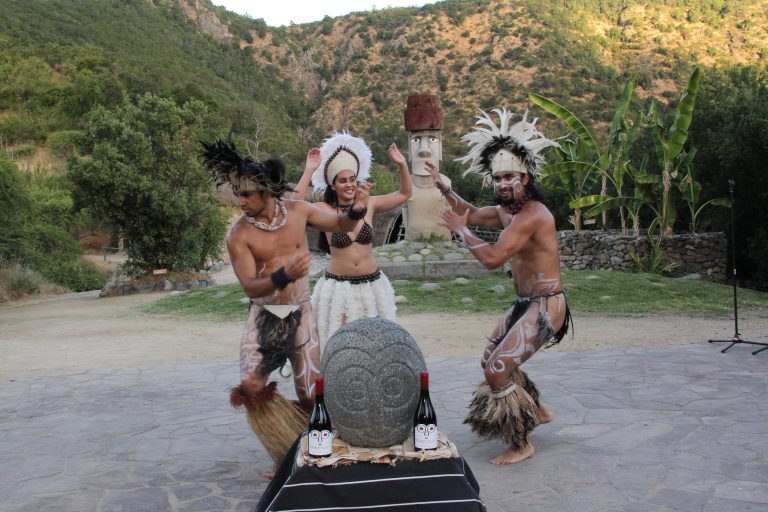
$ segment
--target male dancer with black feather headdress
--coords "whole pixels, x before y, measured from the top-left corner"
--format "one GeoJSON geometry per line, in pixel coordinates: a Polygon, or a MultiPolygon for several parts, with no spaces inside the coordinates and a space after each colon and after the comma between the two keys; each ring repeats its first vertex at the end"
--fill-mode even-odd
{"type": "MultiPolygon", "coordinates": [[[[279,160],[256,161],[238,154],[233,144],[218,141],[210,145],[203,143],[204,150],[201,156],[212,173],[217,186],[226,185],[231,188],[243,213],[230,229],[227,239],[227,247],[233,269],[246,295],[252,299],[248,321],[242,337],[240,358],[241,384],[231,390],[230,400],[233,406],[246,408],[248,422],[278,465],[298,434],[306,427],[306,411],[310,411],[314,401],[314,383],[319,367],[320,349],[310,303],[309,279],[310,257],[305,230],[308,224],[322,231],[345,233],[352,230],[359,220],[365,216],[370,184],[359,185],[352,207],[346,213],[336,214],[324,211],[305,201],[285,199],[283,195],[291,190],[285,179],[283,162],[279,160]],[[284,399],[275,389],[276,383],[266,384],[270,373],[284,364],[289,358],[293,370],[295,387],[300,407],[284,399]]],[[[315,149],[308,154],[308,165],[320,165],[320,151],[315,149]]]]}
{"type": "Polygon", "coordinates": [[[555,141],[545,138],[525,116],[518,123],[510,124],[513,114],[503,109],[493,111],[500,117],[498,125],[484,112],[479,116],[474,131],[461,138],[474,147],[460,161],[473,163],[465,174],[472,172],[482,175],[486,184],[493,184],[499,205],[479,208],[465,201],[441,181],[436,168],[428,164],[428,168],[438,189],[442,192],[451,208],[440,211],[441,223],[453,232],[486,268],[495,269],[509,261],[517,295],[512,306],[501,319],[484,350],[481,364],[486,380],[476,389],[466,421],[477,434],[506,442],[508,449],[490,461],[495,464],[512,464],[531,457],[534,450],[527,436],[536,425],[553,420],[551,412],[541,405],[535,385],[519,367],[541,347],[558,343],[568,331],[570,316],[562,285],[555,220],[541,200],[533,184],[543,160],[539,153],[544,148],[558,145],[555,141]],[[468,224],[503,229],[494,245],[486,243],[467,228],[468,224]]]}

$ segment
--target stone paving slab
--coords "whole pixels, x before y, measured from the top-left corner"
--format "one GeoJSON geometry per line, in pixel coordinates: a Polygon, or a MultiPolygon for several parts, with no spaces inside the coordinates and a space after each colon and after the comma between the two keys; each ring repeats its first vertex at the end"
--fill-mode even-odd
{"type": "MultiPolygon", "coordinates": [[[[739,346],[722,355],[717,347],[703,342],[668,348],[634,348],[572,353],[539,353],[524,366],[541,390],[542,398],[557,416],[554,422],[537,429],[533,435],[535,457],[517,465],[498,467],[486,462],[504,448],[500,443],[478,440],[462,422],[473,387],[482,377],[476,358],[428,358],[431,387],[441,429],[456,443],[481,485],[481,496],[491,511],[700,512],[768,510],[768,360],[739,346]]],[[[0,509],[5,512],[250,511],[268,484],[259,474],[272,465],[241,414],[228,406],[228,389],[238,378],[237,362],[203,363],[88,372],[23,380],[0,385],[0,509]]],[[[280,378],[282,392],[293,397],[291,382],[280,378]]]]}

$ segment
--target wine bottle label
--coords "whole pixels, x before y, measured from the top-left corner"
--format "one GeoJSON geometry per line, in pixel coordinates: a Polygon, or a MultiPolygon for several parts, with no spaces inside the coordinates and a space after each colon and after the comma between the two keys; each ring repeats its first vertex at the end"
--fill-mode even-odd
{"type": "Polygon", "coordinates": [[[326,456],[331,454],[332,450],[333,432],[326,430],[310,430],[308,436],[308,452],[310,456],[326,456]]]}
{"type": "Polygon", "coordinates": [[[417,424],[414,429],[414,440],[415,448],[419,450],[426,449],[436,449],[438,445],[438,427],[434,424],[417,424]]]}

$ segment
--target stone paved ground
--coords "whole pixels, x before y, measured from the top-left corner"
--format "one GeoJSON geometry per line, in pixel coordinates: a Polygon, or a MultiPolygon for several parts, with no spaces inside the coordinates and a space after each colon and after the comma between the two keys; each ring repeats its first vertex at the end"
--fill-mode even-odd
{"type": "MultiPolygon", "coordinates": [[[[574,353],[541,352],[525,365],[539,386],[544,400],[557,415],[555,422],[541,427],[533,435],[535,458],[513,466],[497,467],[486,462],[504,447],[495,442],[481,442],[461,423],[473,384],[481,377],[475,358],[427,359],[439,423],[468,461],[481,486],[481,495],[491,511],[652,511],[731,512],[768,510],[768,352],[753,357],[746,347],[735,347],[723,355],[719,347],[702,342],[668,348],[633,348],[574,353]]],[[[169,365],[123,370],[93,370],[84,373],[15,381],[0,385],[0,510],[6,512],[67,511],[251,511],[267,483],[260,475],[270,462],[241,415],[227,406],[227,390],[238,378],[234,362],[169,365]]],[[[281,390],[288,392],[292,386],[284,382],[281,390]]]]}

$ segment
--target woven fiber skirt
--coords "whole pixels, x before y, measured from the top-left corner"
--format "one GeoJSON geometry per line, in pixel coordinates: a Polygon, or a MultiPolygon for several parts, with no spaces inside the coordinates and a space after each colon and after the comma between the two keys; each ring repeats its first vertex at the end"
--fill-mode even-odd
{"type": "Polygon", "coordinates": [[[311,300],[313,312],[315,316],[322,351],[330,337],[344,324],[363,317],[380,317],[396,322],[396,308],[394,300],[394,290],[385,274],[378,269],[373,275],[352,277],[338,276],[327,273],[317,281],[313,291],[311,300]]]}

